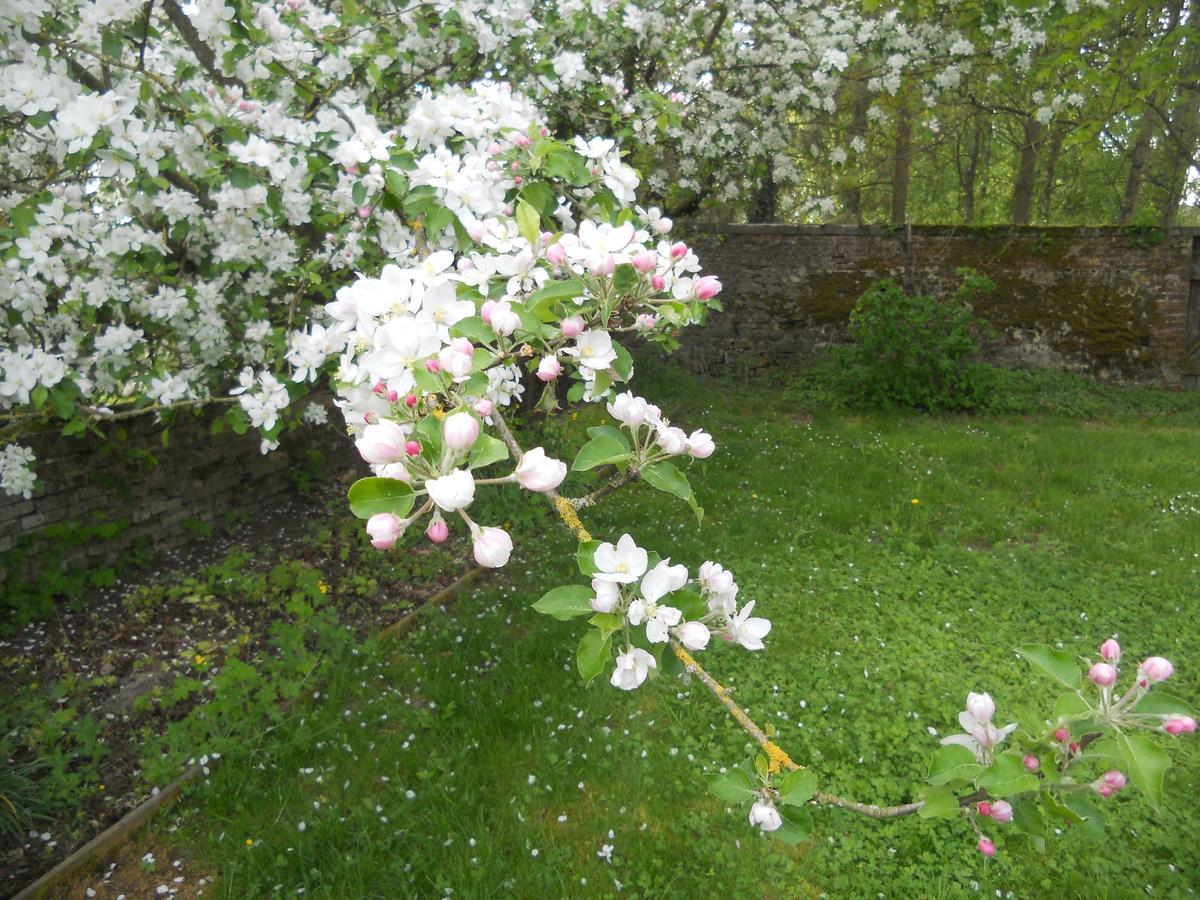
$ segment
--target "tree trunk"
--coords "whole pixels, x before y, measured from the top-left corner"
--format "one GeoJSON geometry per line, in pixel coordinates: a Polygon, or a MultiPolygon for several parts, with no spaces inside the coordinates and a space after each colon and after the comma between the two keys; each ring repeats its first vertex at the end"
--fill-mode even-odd
{"type": "Polygon", "coordinates": [[[1024,138],[1020,149],[1018,168],[1013,190],[1011,218],[1012,224],[1021,225],[1028,225],[1031,219],[1038,155],[1040,145],[1042,126],[1034,117],[1030,116],[1025,119],[1023,128],[1024,138]]]}
{"type": "Polygon", "coordinates": [[[912,125],[907,86],[901,93],[901,101],[897,114],[897,125],[892,182],[891,210],[890,221],[893,225],[906,224],[908,213],[907,209],[911,170],[912,142],[912,125]]]}
{"type": "Polygon", "coordinates": [[[1052,197],[1055,184],[1057,166],[1065,134],[1064,128],[1060,126],[1054,129],[1051,137],[1046,161],[1043,184],[1039,207],[1039,218],[1042,223],[1048,222],[1050,218],[1052,197]]]}
{"type": "Polygon", "coordinates": [[[772,161],[768,158],[763,160],[765,167],[765,173],[761,178],[750,198],[747,208],[747,223],[769,223],[777,221],[778,187],[774,179],[772,161]]]}
{"type": "MultiPolygon", "coordinates": [[[[1200,49],[1200,41],[1191,40],[1185,47],[1187,58],[1182,61],[1177,87],[1178,97],[1169,123],[1166,143],[1171,159],[1160,218],[1164,227],[1173,227],[1177,222],[1179,209],[1191,168],[1196,163],[1197,143],[1200,139],[1200,49]]],[[[1192,35],[1200,34],[1200,3],[1192,2],[1186,25],[1192,35]]]]}
{"type": "Polygon", "coordinates": [[[1123,196],[1117,218],[1117,224],[1123,226],[1129,225],[1133,221],[1144,180],[1144,173],[1151,146],[1154,129],[1153,111],[1146,109],[1143,113],[1136,139],[1130,157],[1130,167],[1127,177],[1123,196]]]}
{"type": "Polygon", "coordinates": [[[963,196],[964,217],[966,224],[973,224],[975,218],[976,192],[976,180],[982,144],[982,127],[977,121],[972,130],[965,168],[960,162],[959,168],[960,180],[963,196]]]}

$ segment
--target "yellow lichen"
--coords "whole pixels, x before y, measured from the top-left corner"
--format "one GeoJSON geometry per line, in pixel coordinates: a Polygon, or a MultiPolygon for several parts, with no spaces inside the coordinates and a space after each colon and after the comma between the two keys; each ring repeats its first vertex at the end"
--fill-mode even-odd
{"type": "Polygon", "coordinates": [[[591,541],[592,537],[581,522],[574,507],[568,499],[560,496],[555,499],[554,504],[557,512],[564,523],[576,536],[581,541],[591,541]]]}

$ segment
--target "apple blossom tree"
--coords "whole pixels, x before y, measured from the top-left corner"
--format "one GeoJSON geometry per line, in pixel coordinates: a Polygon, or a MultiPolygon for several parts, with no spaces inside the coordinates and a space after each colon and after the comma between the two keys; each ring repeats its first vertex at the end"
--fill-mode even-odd
{"type": "MultiPolygon", "coordinates": [[[[811,829],[810,808],[835,805],[879,819],[908,815],[962,819],[987,856],[1006,827],[1043,839],[1057,827],[1102,828],[1102,801],[1131,783],[1159,803],[1168,759],[1162,741],[1196,730],[1188,709],[1156,687],[1172,673],[1169,661],[1147,656],[1119,688],[1121,648],[1107,640],[1084,679],[1077,659],[1043,644],[1020,648],[1026,661],[1059,684],[1060,696],[1004,725],[989,694],[969,693],[959,734],[933,755],[927,785],[913,802],[887,808],[832,795],[749,717],[693,655],[721,645],[762,652],[772,627],[720,562],[665,560],[631,533],[596,541],[578,514],[631,482],[672,495],[703,517],[689,474],[717,448],[709,433],[670,423],[656,405],[630,391],[632,339],[673,347],[682,328],[703,322],[721,290],[663,212],[671,181],[746,163],[729,141],[768,157],[778,150],[768,132],[758,144],[746,109],[783,80],[792,85],[766,120],[835,101],[840,71],[897,43],[909,47],[875,86],[884,93],[900,86],[891,74],[937,58],[939,41],[890,14],[870,19],[847,5],[724,3],[700,16],[690,4],[467,2],[370,7],[346,0],[327,9],[302,0],[263,4],[124,0],[80,4],[39,0],[0,11],[0,32],[10,63],[0,68],[5,123],[1,284],[6,298],[0,407],[5,412],[0,483],[9,494],[33,491],[32,452],[14,438],[52,424],[71,435],[119,418],[223,403],[225,427],[260,430],[264,453],[297,421],[323,421],[329,412],[305,394],[328,371],[339,412],[372,474],[351,486],[348,502],[377,549],[389,552],[414,531],[437,543],[460,530],[481,568],[504,567],[514,547],[507,531],[470,515],[477,490],[508,482],[546,498],[578,541],[579,582],[550,589],[532,608],[561,620],[586,619],[575,657],[581,677],[630,691],[675,674],[700,680],[762,750],[710,780],[711,791],[741,808],[753,827],[794,843],[811,829]],[[540,410],[566,403],[603,403],[613,422],[591,428],[570,469],[614,471],[602,487],[580,498],[560,495],[568,463],[518,443],[506,419],[528,385],[540,385],[540,410]],[[629,158],[655,163],[651,203],[637,203],[641,179],[629,158]],[[611,47],[614,73],[607,76],[575,46],[611,47]]],[[[992,32],[1001,53],[1032,46],[1025,7],[992,32]]]]}

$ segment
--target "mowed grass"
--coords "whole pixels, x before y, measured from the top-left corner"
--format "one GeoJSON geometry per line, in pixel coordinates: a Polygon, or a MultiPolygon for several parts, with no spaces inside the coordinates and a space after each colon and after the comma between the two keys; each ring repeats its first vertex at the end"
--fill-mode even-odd
{"type": "MultiPolygon", "coordinates": [[[[484,507],[514,526],[517,552],[510,566],[396,644],[369,642],[335,664],[319,691],[253,744],[224,755],[208,780],[154,827],[164,840],[214,873],[221,896],[396,897],[903,897],[995,895],[1061,897],[1188,896],[1197,884],[1200,764],[1194,736],[1175,743],[1164,810],[1154,811],[1130,790],[1109,802],[1108,840],[1095,844],[1072,832],[1051,840],[1045,854],[996,825],[997,858],[984,860],[966,823],[868,820],[843,811],[818,811],[812,838],[793,849],[764,839],[704,788],[704,775],[746,756],[746,738],[700,685],[661,678],[628,695],[600,680],[585,690],[572,662],[582,625],[548,620],[528,608],[546,589],[576,580],[572,540],[547,511],[525,512],[529,499],[506,489],[484,507]]],[[[1086,655],[1115,633],[1132,659],[1159,653],[1177,664],[1172,693],[1199,705],[1200,404],[1156,417],[1140,417],[1124,402],[1118,416],[1086,419],[1050,416],[962,417],[808,411],[804,391],[757,380],[736,384],[675,380],[653,394],[680,425],[711,430],[719,452],[691,473],[706,516],[699,527],[684,504],[637,484],[584,515],[595,536],[614,539],[627,529],[642,544],[691,567],[713,558],[735,571],[742,595],[775,623],[764,653],[716,646],[700,659],[799,761],[812,765],[824,789],[874,803],[912,800],[941,735],[952,733],[968,690],[990,690],[1002,719],[1020,704],[1049,710],[1056,692],[1014,656],[1015,645],[1043,640],[1086,655]]],[[[604,412],[593,408],[527,437],[563,454],[604,412]]]]}

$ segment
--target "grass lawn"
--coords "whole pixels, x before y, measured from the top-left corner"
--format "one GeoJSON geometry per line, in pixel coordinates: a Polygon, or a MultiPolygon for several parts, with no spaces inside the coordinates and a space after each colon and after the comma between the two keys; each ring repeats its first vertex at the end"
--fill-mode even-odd
{"type": "MultiPolygon", "coordinates": [[[[365,644],[338,660],[326,682],[256,740],[225,753],[209,779],[159,821],[145,840],[167,845],[213,875],[221,896],[420,897],[572,897],[615,894],[631,897],[953,897],[973,894],[1060,897],[1187,896],[1198,882],[1200,757],[1195,738],[1180,738],[1167,779],[1167,804],[1156,813],[1131,790],[1110,801],[1109,839],[1097,844],[1072,831],[1050,841],[1045,853],[994,825],[999,855],[986,861],[966,824],[907,819],[879,824],[844,811],[818,811],[812,838],[794,849],[763,839],[704,790],[704,774],[746,756],[746,738],[700,685],[659,679],[630,694],[610,688],[605,677],[585,691],[572,663],[582,623],[552,621],[527,609],[548,588],[575,580],[572,539],[550,513],[505,488],[485,503],[514,526],[517,554],[501,576],[482,583],[398,644],[365,644]]],[[[1200,404],[1137,391],[1089,408],[1092,418],[1047,414],[955,418],[810,410],[809,389],[752,380],[743,383],[687,382],[654,392],[674,421],[713,432],[719,449],[691,478],[707,515],[699,527],[684,504],[637,484],[583,517],[595,536],[614,539],[628,527],[640,544],[694,568],[707,558],[722,562],[775,625],[763,653],[717,646],[700,658],[794,757],[817,771],[824,789],[871,803],[912,800],[941,734],[953,733],[967,690],[990,690],[1002,721],[1018,705],[1051,705],[1056,692],[1013,654],[1018,643],[1043,640],[1084,655],[1115,633],[1131,658],[1162,654],[1177,665],[1172,692],[1195,705],[1200,701],[1200,659],[1195,618],[1200,567],[1200,404]]],[[[603,415],[595,408],[547,425],[539,439],[561,453],[603,415]]]]}

